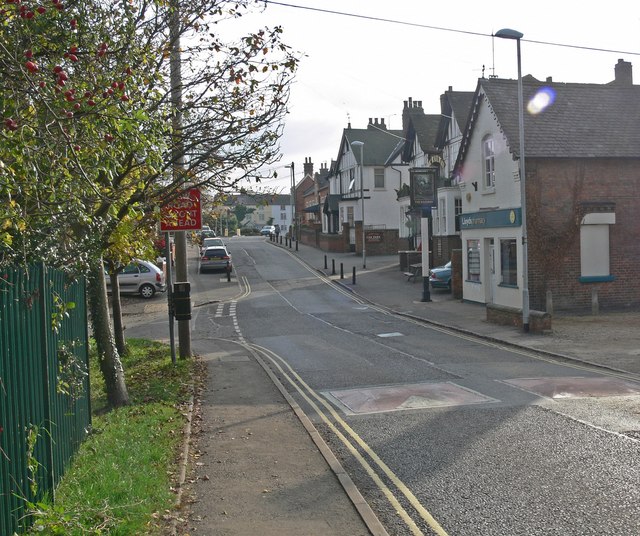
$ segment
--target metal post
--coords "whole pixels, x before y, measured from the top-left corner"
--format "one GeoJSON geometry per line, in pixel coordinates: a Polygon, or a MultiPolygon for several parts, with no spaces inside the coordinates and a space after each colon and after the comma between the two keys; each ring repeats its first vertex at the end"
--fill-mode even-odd
{"type": "Polygon", "coordinates": [[[340,263],[340,279],[344,279],[344,274],[343,263],[340,263]]]}
{"type": "Polygon", "coordinates": [[[352,284],[356,284],[356,266],[352,267],[352,284]]]}
{"type": "Polygon", "coordinates": [[[171,258],[171,249],[169,232],[165,232],[165,255],[167,294],[169,325],[169,338],[171,354],[171,360],[174,365],[176,362],[175,340],[174,329],[174,321],[173,300],[172,281],[171,258]]]}
{"type": "Polygon", "coordinates": [[[335,265],[335,259],[332,259],[332,275],[335,275],[336,274],[335,265]]]}
{"type": "Polygon", "coordinates": [[[523,87],[521,69],[521,55],[520,42],[523,34],[515,30],[506,28],[498,31],[494,36],[507,39],[515,39],[517,44],[518,93],[519,148],[519,161],[521,208],[522,248],[522,323],[524,332],[529,332],[529,318],[530,314],[529,305],[528,272],[528,242],[526,208],[526,179],[525,164],[524,129],[523,87]]]}
{"type": "Polygon", "coordinates": [[[430,287],[428,274],[425,278],[424,273],[423,274],[423,291],[422,302],[431,302],[430,291],[430,287]]]}
{"type": "Polygon", "coordinates": [[[327,264],[327,255],[324,255],[324,269],[327,269],[328,265],[327,264]]]}

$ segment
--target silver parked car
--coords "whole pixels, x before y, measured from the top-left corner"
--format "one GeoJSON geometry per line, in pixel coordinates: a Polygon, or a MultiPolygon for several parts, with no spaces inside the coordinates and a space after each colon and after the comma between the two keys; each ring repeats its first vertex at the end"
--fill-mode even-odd
{"type": "Polygon", "coordinates": [[[215,246],[220,247],[226,247],[224,242],[222,238],[214,237],[209,238],[204,238],[201,245],[200,250],[201,255],[207,247],[211,247],[215,246]]]}
{"type": "Polygon", "coordinates": [[[225,246],[213,246],[205,249],[201,254],[199,260],[199,273],[209,270],[232,270],[232,261],[231,256],[225,246]]]}
{"type": "MultiPolygon", "coordinates": [[[[149,261],[134,259],[131,263],[124,268],[118,275],[119,290],[121,294],[138,294],[142,297],[148,299],[153,297],[156,292],[162,292],[166,291],[165,273],[155,264],[149,261]]],[[[110,293],[110,280],[107,275],[107,289],[110,293]]]]}

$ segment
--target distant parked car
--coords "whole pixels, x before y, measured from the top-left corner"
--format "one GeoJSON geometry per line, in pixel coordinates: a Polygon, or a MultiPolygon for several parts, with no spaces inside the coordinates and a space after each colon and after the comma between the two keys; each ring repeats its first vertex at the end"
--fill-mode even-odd
{"type": "Polygon", "coordinates": [[[229,270],[232,270],[232,261],[231,256],[225,246],[213,246],[205,249],[201,254],[199,261],[199,267],[198,269],[199,273],[210,270],[227,270],[227,265],[229,270]]]}
{"type": "MultiPolygon", "coordinates": [[[[121,294],[137,294],[146,299],[152,298],[156,292],[166,292],[166,285],[164,272],[152,262],[143,260],[135,259],[120,272],[118,274],[119,289],[121,294]]],[[[110,278],[107,276],[107,291],[111,292],[110,283],[110,278]]]]}
{"type": "Polygon", "coordinates": [[[265,225],[260,231],[260,235],[268,236],[272,234],[275,234],[276,230],[275,226],[273,225],[265,225]]]}
{"type": "Polygon", "coordinates": [[[429,279],[430,283],[433,288],[446,288],[451,290],[451,260],[443,266],[433,268],[429,272],[429,279]]]}
{"type": "Polygon", "coordinates": [[[202,254],[207,247],[215,247],[213,246],[222,247],[226,247],[224,242],[222,238],[218,238],[216,237],[214,238],[204,238],[202,242],[202,244],[200,248],[200,254],[202,254]]]}

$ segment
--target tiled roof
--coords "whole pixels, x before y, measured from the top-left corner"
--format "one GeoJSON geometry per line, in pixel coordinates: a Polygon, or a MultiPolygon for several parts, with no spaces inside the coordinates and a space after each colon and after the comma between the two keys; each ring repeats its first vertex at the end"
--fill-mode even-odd
{"type": "MultiPolygon", "coordinates": [[[[373,128],[359,129],[348,128],[344,129],[343,136],[349,144],[354,141],[361,141],[364,143],[363,152],[365,166],[383,166],[403,135],[402,131],[398,130],[390,130],[373,128]]],[[[356,160],[360,165],[360,150],[355,148],[354,153],[356,160]]]]}
{"type": "MultiPolygon", "coordinates": [[[[640,85],[589,84],[544,82],[528,76],[523,78],[525,155],[529,157],[564,158],[591,158],[595,157],[640,158],[640,85]],[[527,104],[542,88],[548,88],[554,96],[554,102],[538,113],[527,113],[527,104]]],[[[519,141],[517,80],[495,79],[480,79],[478,88],[483,90],[514,155],[519,154],[519,141]]]]}

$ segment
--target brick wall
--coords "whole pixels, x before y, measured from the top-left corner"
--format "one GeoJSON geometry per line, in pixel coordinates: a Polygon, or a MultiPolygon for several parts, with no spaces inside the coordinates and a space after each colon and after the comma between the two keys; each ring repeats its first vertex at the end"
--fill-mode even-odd
{"type": "Polygon", "coordinates": [[[530,303],[532,308],[544,310],[547,290],[551,292],[555,311],[591,310],[592,288],[597,290],[600,308],[609,309],[640,308],[640,218],[638,214],[640,197],[640,160],[602,159],[581,160],[569,159],[527,159],[527,214],[530,303]],[[581,283],[579,224],[584,210],[584,203],[615,204],[616,224],[610,226],[610,272],[615,278],[613,282],[581,283]]]}
{"type": "Polygon", "coordinates": [[[431,263],[433,267],[445,265],[452,257],[453,250],[457,249],[461,249],[461,239],[459,235],[450,235],[448,236],[433,236],[433,243],[431,255],[431,263]]]}

